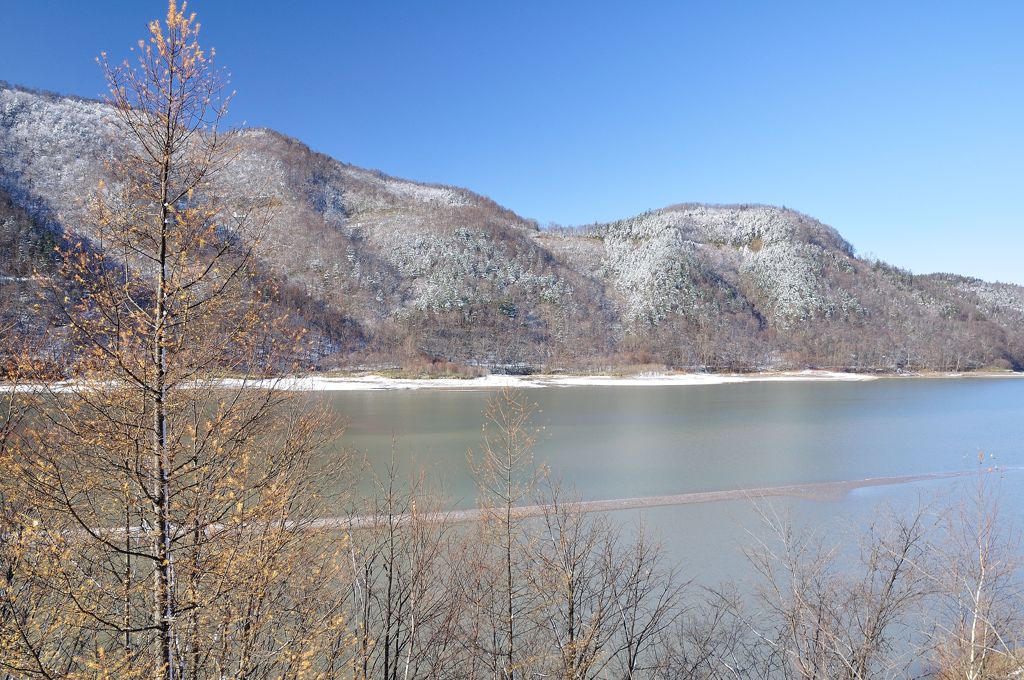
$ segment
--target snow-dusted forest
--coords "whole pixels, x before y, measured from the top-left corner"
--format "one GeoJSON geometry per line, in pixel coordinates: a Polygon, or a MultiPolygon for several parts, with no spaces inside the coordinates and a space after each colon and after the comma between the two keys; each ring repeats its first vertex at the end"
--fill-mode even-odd
{"type": "MultiPolygon", "coordinates": [[[[1024,366],[1024,288],[951,275],[915,275],[884,263],[861,258],[835,230],[795,210],[757,205],[678,205],[612,223],[547,229],[465,189],[410,182],[336,161],[272,130],[253,129],[237,137],[237,158],[214,179],[223,195],[256,196],[274,205],[273,216],[255,245],[261,280],[274,283],[276,301],[296,324],[309,328],[309,364],[317,368],[355,366],[506,370],[599,369],[648,365],[690,370],[752,370],[815,367],[863,371],[1009,369],[1024,366]]],[[[60,322],[25,302],[40,300],[41,281],[58,276],[50,261],[55,243],[96,237],[86,207],[119,148],[105,104],[4,86],[0,90],[0,313],[30,336],[48,333],[47,348],[60,361],[60,322]]]]}

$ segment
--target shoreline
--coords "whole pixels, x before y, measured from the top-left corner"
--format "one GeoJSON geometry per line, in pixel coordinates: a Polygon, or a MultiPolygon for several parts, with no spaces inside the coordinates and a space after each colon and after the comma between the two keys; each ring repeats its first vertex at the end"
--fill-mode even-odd
{"type": "Polygon", "coordinates": [[[262,388],[273,387],[289,391],[312,392],[424,390],[457,391],[489,390],[505,388],[526,389],[584,386],[593,387],[684,387],[761,382],[862,382],[889,379],[1023,378],[1024,373],[939,373],[917,374],[866,374],[806,369],[798,371],[785,371],[743,374],[657,373],[628,376],[600,375],[565,375],[541,374],[522,376],[492,374],[477,378],[394,378],[371,373],[363,375],[339,375],[321,374],[252,380],[224,379],[221,383],[228,387],[252,386],[262,388]]]}
{"type": "MultiPolygon", "coordinates": [[[[523,375],[490,374],[475,378],[395,378],[374,373],[358,374],[317,374],[268,378],[223,378],[216,381],[217,385],[232,389],[242,387],[300,392],[382,391],[432,390],[441,391],[475,391],[507,388],[520,389],[571,387],[690,387],[761,382],[863,382],[893,379],[1003,379],[1024,378],[1024,372],[998,372],[874,374],[805,369],[794,371],[771,371],[756,373],[655,373],[619,376],[606,374],[578,375],[544,374],[523,375]]],[[[52,391],[61,392],[79,389],[82,384],[69,380],[45,385],[33,383],[12,384],[0,383],[0,394],[7,393],[52,391]]]]}

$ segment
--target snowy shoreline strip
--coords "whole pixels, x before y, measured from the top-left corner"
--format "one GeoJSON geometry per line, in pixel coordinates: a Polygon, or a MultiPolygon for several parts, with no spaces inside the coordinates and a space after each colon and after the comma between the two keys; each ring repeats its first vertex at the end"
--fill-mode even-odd
{"type": "MultiPolygon", "coordinates": [[[[503,388],[528,388],[590,386],[634,387],[647,386],[692,386],[755,382],[820,381],[865,381],[878,379],[873,375],[819,371],[802,371],[798,372],[753,374],[658,374],[624,377],[603,375],[575,376],[542,375],[530,376],[489,375],[479,378],[460,379],[456,378],[389,378],[377,375],[357,377],[339,377],[317,376],[276,379],[272,381],[248,381],[243,384],[264,388],[274,382],[279,389],[299,391],[325,391],[410,390],[426,389],[443,390],[481,390],[503,388]]],[[[225,380],[225,386],[237,387],[244,383],[240,380],[225,380]]]]}
{"type": "MultiPolygon", "coordinates": [[[[584,386],[633,387],[700,386],[762,382],[860,382],[890,379],[989,379],[1024,378],[1024,373],[866,374],[816,370],[743,374],[703,374],[697,373],[640,375],[634,376],[589,375],[585,376],[559,375],[514,376],[493,374],[477,378],[392,378],[373,374],[361,376],[281,376],[270,378],[224,378],[213,382],[196,384],[195,387],[208,387],[269,389],[298,392],[439,390],[469,391],[508,388],[531,388],[584,386]]],[[[0,383],[0,393],[23,392],[63,392],[81,389],[86,383],[63,381],[50,385],[27,383],[15,385],[0,383]]],[[[93,384],[89,387],[99,387],[103,385],[93,384]]]]}

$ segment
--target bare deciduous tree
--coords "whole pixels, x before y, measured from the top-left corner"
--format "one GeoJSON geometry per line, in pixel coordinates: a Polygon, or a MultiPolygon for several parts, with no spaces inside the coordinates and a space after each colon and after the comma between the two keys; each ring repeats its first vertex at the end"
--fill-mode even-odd
{"type": "Polygon", "coordinates": [[[910,617],[929,592],[930,585],[920,567],[930,559],[927,538],[927,513],[920,509],[906,517],[894,513],[869,527],[858,545],[827,545],[813,532],[796,533],[791,524],[769,513],[763,515],[777,548],[762,540],[760,549],[747,552],[750,560],[765,582],[758,599],[762,607],[751,614],[750,626],[770,645],[783,654],[795,676],[809,680],[903,677],[915,660],[910,617]]]}
{"type": "Polygon", "coordinates": [[[482,517],[478,527],[480,534],[474,546],[472,562],[476,567],[472,591],[466,592],[475,610],[475,619],[472,625],[479,648],[491,661],[494,673],[511,679],[518,676],[521,669],[530,663],[520,642],[530,633],[528,612],[532,606],[533,593],[520,574],[527,545],[516,507],[530,499],[537,484],[538,471],[534,466],[533,451],[539,431],[531,421],[535,408],[522,393],[503,389],[498,395],[488,401],[483,430],[483,447],[478,456],[469,455],[470,466],[476,476],[480,495],[479,501],[482,517]]]}
{"type": "Polygon", "coordinates": [[[351,597],[349,623],[355,643],[352,664],[354,677],[393,680],[421,677],[435,677],[456,664],[456,623],[459,610],[454,578],[452,527],[444,518],[441,504],[437,497],[426,492],[423,473],[404,483],[400,477],[398,465],[393,460],[383,478],[374,476],[375,495],[357,515],[362,521],[350,531],[351,597]]]}
{"type": "Polygon", "coordinates": [[[983,454],[979,454],[979,473],[972,486],[964,490],[961,502],[948,513],[941,550],[938,557],[925,567],[938,590],[938,601],[934,603],[930,634],[939,675],[944,680],[979,680],[1024,674],[1024,660],[1020,653],[1021,631],[1024,627],[1024,590],[1019,537],[1013,525],[1006,522],[1000,510],[996,485],[991,472],[984,469],[986,462],[983,454]]]}
{"type": "Polygon", "coordinates": [[[322,513],[322,473],[314,459],[329,428],[321,413],[274,387],[251,381],[291,364],[298,337],[267,312],[274,291],[258,286],[252,251],[270,204],[259,196],[225,202],[214,190],[213,178],[233,161],[232,135],[217,129],[225,111],[222,79],[198,41],[198,24],[171,0],[165,22],[151,22],[149,39],[139,43],[137,65],[103,66],[109,82],[111,109],[125,143],[112,156],[108,179],[91,203],[90,240],[72,242],[62,253],[62,279],[77,283],[72,293],[55,285],[53,292],[78,354],[67,390],[42,375],[37,391],[21,399],[27,414],[14,446],[4,453],[0,494],[13,503],[19,555],[9,563],[7,582],[16,584],[16,636],[5,636],[3,664],[20,675],[48,677],[110,676],[172,679],[196,677],[309,677],[333,668],[324,651],[344,644],[339,607],[317,591],[335,587],[337,537],[303,531],[322,513]]]}
{"type": "Polygon", "coordinates": [[[539,633],[538,639],[543,648],[550,651],[551,660],[541,665],[551,667],[551,673],[565,679],[580,680],[599,677],[610,661],[612,641],[619,631],[619,615],[615,581],[620,574],[616,551],[617,530],[606,516],[585,514],[571,498],[565,498],[560,484],[548,476],[540,487],[543,491],[535,496],[543,510],[537,537],[529,558],[528,581],[538,597],[533,613],[539,633]]]}

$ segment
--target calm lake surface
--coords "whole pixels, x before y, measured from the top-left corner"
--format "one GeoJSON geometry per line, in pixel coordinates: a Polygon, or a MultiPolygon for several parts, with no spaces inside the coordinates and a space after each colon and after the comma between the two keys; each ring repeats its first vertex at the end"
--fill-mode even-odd
{"type": "MultiPolygon", "coordinates": [[[[977,469],[979,452],[1007,471],[999,477],[1008,517],[1020,523],[1024,497],[1024,459],[1024,379],[958,378],[950,379],[884,379],[862,382],[762,382],[691,386],[651,386],[549,387],[524,391],[538,407],[534,423],[543,428],[534,455],[587,499],[608,499],[956,471],[977,469]]],[[[467,450],[480,450],[483,409],[494,391],[408,390],[322,393],[347,427],[341,445],[363,454],[380,470],[394,456],[406,470],[423,467],[434,481],[442,483],[451,507],[473,507],[476,492],[467,465],[467,450]]],[[[616,512],[624,522],[643,522],[662,535],[668,549],[684,560],[695,575],[727,573],[750,531],[757,531],[757,517],[749,500],[616,512]]],[[[960,479],[858,489],[838,501],[772,500],[797,518],[842,530],[844,524],[861,525],[881,502],[893,505],[954,499],[969,480],[960,479]]]]}

